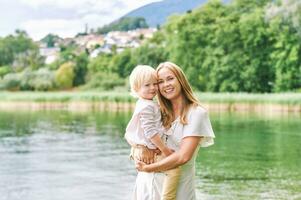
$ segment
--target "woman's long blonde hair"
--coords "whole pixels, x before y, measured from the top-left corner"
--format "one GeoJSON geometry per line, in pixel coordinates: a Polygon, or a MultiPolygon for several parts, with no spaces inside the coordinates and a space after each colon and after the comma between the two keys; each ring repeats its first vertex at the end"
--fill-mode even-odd
{"type": "MultiPolygon", "coordinates": [[[[184,73],[180,67],[175,64],[171,62],[162,62],[164,63],[160,63],[156,70],[157,74],[162,68],[166,68],[170,70],[175,76],[179,82],[181,86],[181,92],[184,100],[183,105],[184,103],[183,108],[180,113],[180,122],[183,124],[187,124],[187,120],[186,117],[190,107],[200,105],[200,103],[197,99],[193,93],[192,89],[184,73]]],[[[175,117],[174,114],[172,107],[171,101],[167,99],[159,92],[158,95],[158,100],[160,105],[163,121],[162,119],[163,125],[164,127],[169,128],[171,125],[175,117]]]]}

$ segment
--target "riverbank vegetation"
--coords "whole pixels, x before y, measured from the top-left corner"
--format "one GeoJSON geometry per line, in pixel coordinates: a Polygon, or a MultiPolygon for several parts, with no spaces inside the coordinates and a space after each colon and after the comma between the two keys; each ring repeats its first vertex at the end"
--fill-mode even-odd
{"type": "MultiPolygon", "coordinates": [[[[235,92],[258,93],[289,92],[301,92],[301,3],[297,0],[288,1],[284,0],[275,1],[267,0],[258,1],[234,0],[229,3],[225,4],[218,0],[211,0],[199,8],[189,11],[185,14],[171,16],[167,22],[157,32],[152,39],[147,40],[142,46],[132,49],[127,49],[121,52],[113,51],[109,53],[104,53],[95,58],[90,58],[85,50],[81,52],[76,52],[73,44],[61,47],[61,54],[59,60],[49,65],[41,65],[41,59],[36,53],[36,48],[25,33],[20,32],[16,35],[0,39],[0,89],[5,90],[12,90],[49,91],[70,89],[75,87],[81,90],[92,90],[96,88],[105,91],[110,91],[120,87],[126,87],[127,78],[131,70],[138,64],[147,64],[155,67],[161,62],[168,60],[176,63],[182,67],[195,90],[205,92],[235,92]]],[[[246,101],[258,101],[256,94],[253,100],[248,94],[241,94],[246,101]]],[[[267,97],[266,101],[280,101],[282,94],[276,97],[267,97]]],[[[225,96],[224,101],[233,101],[233,96],[225,96]]],[[[259,97],[264,98],[265,95],[259,97]]]]}
{"type": "MultiPolygon", "coordinates": [[[[26,92],[0,92],[0,102],[66,102],[114,102],[134,103],[136,101],[135,98],[131,97],[128,92],[103,92],[91,91],[89,92],[26,92]]],[[[204,93],[196,92],[197,96],[200,102],[212,104],[214,103],[225,104],[241,103],[254,104],[269,104],[292,105],[301,105],[301,94],[292,93],[262,94],[235,93],[204,93]]]]}

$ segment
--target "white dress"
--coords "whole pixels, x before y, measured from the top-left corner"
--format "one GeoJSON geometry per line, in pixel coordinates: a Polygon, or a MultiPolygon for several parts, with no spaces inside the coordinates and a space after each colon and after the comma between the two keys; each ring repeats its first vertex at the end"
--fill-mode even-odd
{"type": "MultiPolygon", "coordinates": [[[[191,108],[187,116],[187,120],[188,124],[184,125],[179,122],[179,118],[174,121],[171,127],[167,132],[172,133],[168,136],[167,145],[171,148],[175,150],[179,150],[179,146],[182,139],[188,136],[198,136],[203,137],[191,160],[185,164],[181,166],[181,176],[177,192],[177,200],[196,200],[195,189],[195,160],[198,153],[199,147],[206,147],[214,144],[214,135],[207,111],[199,106],[191,108]]],[[[138,172],[133,197],[134,200],[160,200],[160,195],[162,191],[162,185],[165,175],[162,173],[154,173],[138,172]]]]}

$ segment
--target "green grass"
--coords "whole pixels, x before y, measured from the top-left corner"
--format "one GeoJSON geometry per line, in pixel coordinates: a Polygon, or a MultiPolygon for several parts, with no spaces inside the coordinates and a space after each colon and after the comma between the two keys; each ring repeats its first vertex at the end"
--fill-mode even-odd
{"type": "Polygon", "coordinates": [[[197,96],[201,102],[212,103],[238,103],[259,104],[278,104],[297,105],[301,105],[301,93],[274,93],[259,94],[239,93],[197,93],[197,96]]]}
{"type": "MultiPolygon", "coordinates": [[[[128,91],[122,92],[100,92],[92,91],[90,92],[0,92],[0,102],[6,101],[25,102],[68,102],[72,101],[89,102],[96,102],[100,101],[111,102],[135,102],[135,99],[129,95],[128,91]]],[[[261,104],[278,104],[297,105],[301,105],[301,93],[285,93],[263,94],[232,93],[197,93],[197,96],[201,102],[208,103],[218,103],[222,104],[226,103],[229,104],[238,103],[261,104]]]]}

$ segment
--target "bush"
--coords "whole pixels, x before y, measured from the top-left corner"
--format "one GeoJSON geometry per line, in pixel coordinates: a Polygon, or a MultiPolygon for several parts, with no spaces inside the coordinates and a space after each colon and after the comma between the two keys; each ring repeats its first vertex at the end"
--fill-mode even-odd
{"type": "Polygon", "coordinates": [[[0,77],[4,77],[4,76],[12,71],[10,66],[0,66],[0,77]]]}
{"type": "Polygon", "coordinates": [[[8,90],[19,90],[20,82],[20,78],[19,74],[12,73],[8,73],[10,74],[5,75],[3,79],[0,84],[1,85],[1,89],[8,90]]]}
{"type": "Polygon", "coordinates": [[[32,88],[33,86],[34,90],[41,91],[46,91],[53,90],[55,87],[55,73],[46,68],[42,68],[35,72],[34,80],[33,78],[32,82],[32,88]]]}
{"type": "Polygon", "coordinates": [[[56,71],[55,76],[55,82],[57,86],[61,89],[70,89],[73,85],[73,80],[75,75],[74,72],[74,65],[72,62],[68,62],[63,64],[62,64],[58,70],[56,71]]]}
{"type": "Polygon", "coordinates": [[[116,74],[112,73],[104,73],[100,72],[96,74],[91,78],[91,79],[84,87],[83,89],[93,89],[110,90],[115,89],[113,88],[123,86],[125,85],[125,81],[116,74]]]}
{"type": "Polygon", "coordinates": [[[23,90],[33,90],[34,88],[32,82],[35,76],[34,72],[33,72],[28,68],[29,69],[25,69],[20,75],[20,89],[23,90]]]}

